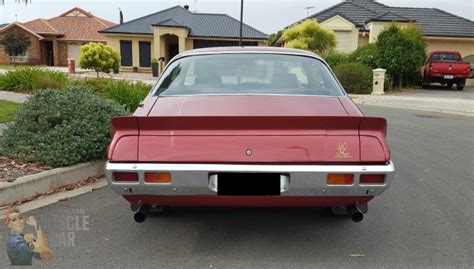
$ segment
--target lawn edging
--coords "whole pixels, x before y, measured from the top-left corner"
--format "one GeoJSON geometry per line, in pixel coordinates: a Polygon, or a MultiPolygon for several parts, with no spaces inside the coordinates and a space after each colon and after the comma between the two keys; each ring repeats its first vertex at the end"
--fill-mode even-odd
{"type": "Polygon", "coordinates": [[[25,176],[18,178],[13,182],[0,182],[0,206],[4,206],[12,203],[30,198],[40,193],[44,193],[66,185],[76,183],[87,178],[100,176],[104,174],[105,160],[83,163],[82,163],[67,167],[63,167],[45,171],[35,174],[25,176]]]}

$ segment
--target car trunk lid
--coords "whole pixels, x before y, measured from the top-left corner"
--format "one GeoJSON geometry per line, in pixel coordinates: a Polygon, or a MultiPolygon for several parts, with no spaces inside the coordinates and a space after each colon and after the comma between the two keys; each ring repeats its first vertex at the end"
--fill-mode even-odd
{"type": "MultiPolygon", "coordinates": [[[[131,130],[130,126],[135,125],[137,139],[133,142],[137,145],[136,161],[143,162],[200,163],[345,163],[366,161],[371,162],[383,162],[388,160],[389,154],[384,138],[387,121],[383,119],[349,115],[337,97],[311,97],[275,96],[263,98],[259,96],[232,96],[233,102],[228,97],[214,96],[210,98],[169,97],[159,98],[147,116],[142,116],[115,118],[112,123],[114,130],[131,130]],[[360,149],[363,142],[365,149],[360,149]]],[[[127,158],[116,158],[117,161],[123,161],[127,158]]],[[[114,156],[113,152],[109,152],[109,157],[114,156]]],[[[115,136],[113,143],[118,140],[115,136]]]]}

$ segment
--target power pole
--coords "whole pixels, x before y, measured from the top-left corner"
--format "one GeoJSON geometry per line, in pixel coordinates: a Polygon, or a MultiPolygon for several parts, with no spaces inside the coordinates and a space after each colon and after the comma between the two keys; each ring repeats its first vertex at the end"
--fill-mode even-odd
{"type": "Polygon", "coordinates": [[[241,4],[240,21],[240,31],[239,42],[239,46],[240,46],[244,45],[242,43],[242,39],[243,23],[243,0],[241,0],[241,4]]]}

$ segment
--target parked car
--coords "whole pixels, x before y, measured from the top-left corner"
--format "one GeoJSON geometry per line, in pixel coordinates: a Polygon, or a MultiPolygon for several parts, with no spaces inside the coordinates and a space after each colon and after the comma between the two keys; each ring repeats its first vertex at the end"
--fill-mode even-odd
{"type": "Polygon", "coordinates": [[[387,121],[383,118],[365,116],[349,98],[324,60],[310,52],[292,49],[265,47],[193,49],[176,56],[167,66],[155,87],[132,116],[113,118],[112,123],[112,140],[109,147],[106,175],[112,189],[127,200],[135,211],[135,220],[142,223],[150,210],[161,210],[167,206],[292,206],[331,207],[335,213],[349,214],[354,221],[361,221],[370,200],[384,192],[391,184],[394,168],[386,138],[387,121]]]}
{"type": "Polygon", "coordinates": [[[421,68],[422,82],[422,88],[429,88],[432,83],[439,83],[450,88],[455,84],[458,90],[463,90],[467,78],[469,78],[471,69],[470,64],[462,61],[461,53],[454,51],[432,51],[429,55],[425,63],[421,68]]]}

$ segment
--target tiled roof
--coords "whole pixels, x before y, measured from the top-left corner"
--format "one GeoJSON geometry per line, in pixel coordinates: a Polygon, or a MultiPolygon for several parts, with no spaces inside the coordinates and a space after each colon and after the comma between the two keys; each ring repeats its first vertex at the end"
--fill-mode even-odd
{"type": "Polygon", "coordinates": [[[370,19],[365,22],[370,21],[391,21],[406,22],[413,21],[415,20],[410,20],[409,18],[399,15],[390,11],[371,19],[370,19]]]}
{"type": "Polygon", "coordinates": [[[366,30],[367,26],[366,22],[373,20],[398,21],[404,21],[406,20],[413,21],[418,25],[425,35],[430,36],[463,37],[474,37],[474,22],[465,18],[463,18],[435,8],[415,8],[391,7],[381,4],[374,0],[347,0],[314,14],[309,18],[314,18],[321,22],[326,20],[336,15],[339,15],[354,23],[356,26],[366,30]]]}
{"type": "Polygon", "coordinates": [[[355,5],[350,2],[342,2],[338,4],[315,15],[310,16],[310,18],[317,18],[318,22],[321,22],[331,18],[334,16],[339,15],[352,22],[357,26],[364,26],[366,19],[379,16],[380,15],[376,12],[368,9],[362,6],[355,5]]]}
{"type": "MultiPolygon", "coordinates": [[[[176,6],[171,8],[136,19],[104,30],[101,32],[106,33],[146,34],[153,34],[153,26],[160,26],[183,27],[189,29],[189,36],[200,37],[239,38],[240,23],[239,21],[225,14],[193,13],[186,9],[180,6],[176,6]]],[[[247,39],[266,39],[267,35],[245,24],[243,26],[243,37],[247,39]]]]}
{"type": "Polygon", "coordinates": [[[65,35],[60,39],[71,40],[98,41],[106,41],[105,36],[97,32],[107,27],[114,25],[112,22],[107,24],[100,20],[96,18],[78,17],[56,17],[49,20],[50,23],[60,32],[65,35]]]}
{"type": "Polygon", "coordinates": [[[56,17],[49,19],[37,19],[21,24],[23,25],[32,31],[41,35],[54,35],[58,37],[58,40],[85,41],[104,41],[106,40],[104,36],[97,31],[99,31],[112,26],[116,25],[116,24],[97,17],[79,8],[74,8],[56,17]]]}
{"type": "Polygon", "coordinates": [[[26,27],[35,32],[39,34],[60,34],[60,32],[51,25],[47,20],[40,18],[39,18],[22,24],[26,27]]]}

